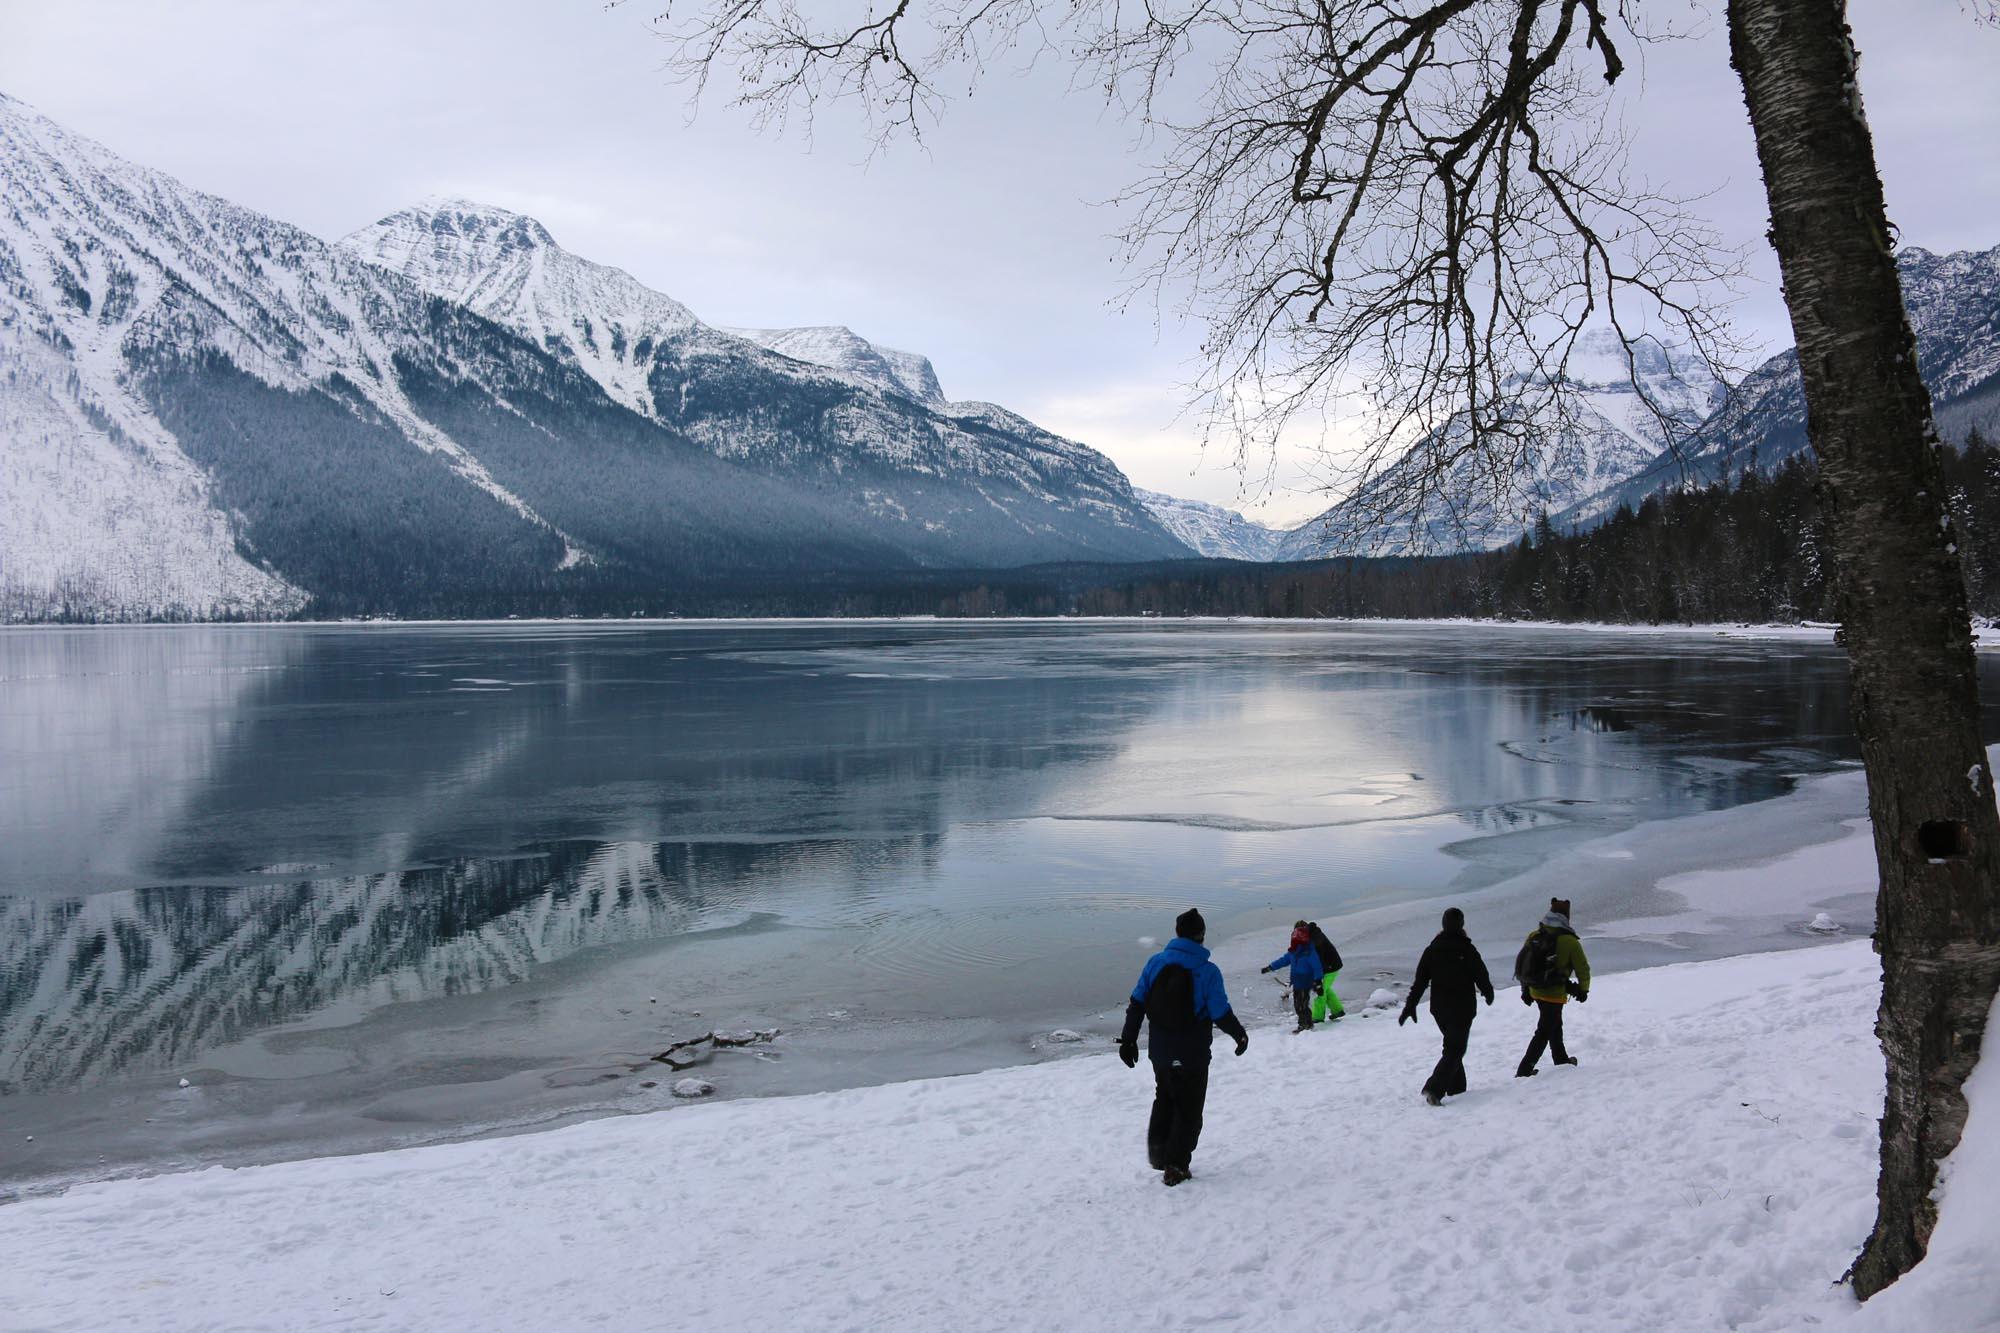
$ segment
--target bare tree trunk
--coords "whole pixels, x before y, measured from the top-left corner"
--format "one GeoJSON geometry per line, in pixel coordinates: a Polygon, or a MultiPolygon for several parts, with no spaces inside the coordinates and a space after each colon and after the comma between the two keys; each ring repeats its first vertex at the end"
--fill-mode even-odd
{"type": "Polygon", "coordinates": [[[1843,4],[1824,0],[1731,0],[1727,9],[1733,62],[1744,88],[1771,206],[1771,240],[1778,254],[1801,362],[1811,440],[1833,541],[1843,634],[1851,665],[1854,722],[1865,762],[1879,873],[1876,943],[1885,975],[1877,1028],[1888,1066],[1875,1229],[1848,1275],[1864,1300],[1922,1259],[1935,1222],[1936,1165],[1960,1140],[1967,1113],[1961,1085],[1976,1062],[2000,975],[2000,823],[1980,735],[1975,667],[1965,592],[1940,479],[1937,438],[1904,307],[1843,4]]]}

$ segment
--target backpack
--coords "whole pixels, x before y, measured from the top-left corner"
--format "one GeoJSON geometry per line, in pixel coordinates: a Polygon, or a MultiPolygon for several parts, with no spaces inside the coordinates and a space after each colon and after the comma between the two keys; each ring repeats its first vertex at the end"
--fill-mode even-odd
{"type": "Polygon", "coordinates": [[[1160,969],[1147,993],[1144,1005],[1146,1017],[1155,1032],[1165,1029],[1185,1029],[1195,1025],[1194,980],[1191,970],[1177,964],[1166,964],[1160,969]]]}
{"type": "Polygon", "coordinates": [[[1316,922],[1308,922],[1308,928],[1311,941],[1317,953],[1324,972],[1330,975],[1340,970],[1342,966],[1341,957],[1337,949],[1316,922]]]}
{"type": "Polygon", "coordinates": [[[1517,955],[1514,972],[1517,980],[1529,988],[1554,989],[1561,987],[1566,979],[1558,961],[1558,936],[1556,932],[1541,926],[1528,938],[1517,955]]]}

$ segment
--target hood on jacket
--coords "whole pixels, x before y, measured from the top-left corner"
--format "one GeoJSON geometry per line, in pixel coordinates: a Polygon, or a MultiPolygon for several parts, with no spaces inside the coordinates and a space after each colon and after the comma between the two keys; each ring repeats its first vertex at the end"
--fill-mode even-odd
{"type": "Polygon", "coordinates": [[[1550,910],[1542,919],[1539,925],[1559,930],[1571,930],[1570,922],[1565,914],[1550,910]]]}
{"type": "Polygon", "coordinates": [[[1193,965],[1208,961],[1211,952],[1203,945],[1185,937],[1177,937],[1169,942],[1161,952],[1174,956],[1176,962],[1192,970],[1193,965]]]}

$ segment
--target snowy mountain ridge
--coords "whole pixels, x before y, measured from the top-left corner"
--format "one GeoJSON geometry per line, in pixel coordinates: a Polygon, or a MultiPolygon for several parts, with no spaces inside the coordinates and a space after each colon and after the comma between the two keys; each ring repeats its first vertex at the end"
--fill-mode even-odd
{"type": "Polygon", "coordinates": [[[844,326],[821,326],[784,329],[730,329],[725,331],[793,359],[836,371],[887,393],[900,394],[934,409],[949,408],[934,368],[928,357],[879,345],[860,337],[844,326]]]}
{"type": "Polygon", "coordinates": [[[1204,502],[1185,499],[1137,487],[1134,492],[1164,527],[1201,557],[1261,562],[1277,559],[1291,532],[1259,524],[1234,510],[1204,502]]]}
{"type": "MultiPolygon", "coordinates": [[[[1896,258],[1921,372],[1930,389],[1941,435],[1955,441],[1976,427],[1993,437],[2000,429],[2000,245],[1983,252],[1968,251],[1942,255],[1917,247],[1905,247],[1896,258]]],[[[1677,450],[1661,450],[1628,475],[1551,512],[1560,527],[1588,526],[1663,489],[1697,488],[1735,477],[1750,467],[1769,472],[1808,448],[1803,389],[1795,349],[1788,349],[1764,362],[1741,382],[1677,450]]]]}
{"type": "Polygon", "coordinates": [[[875,345],[841,326],[782,329],[727,329],[705,323],[682,303],[646,285],[623,270],[584,259],[563,248],[543,224],[528,215],[458,197],[437,196],[391,214],[342,238],[340,247],[525,334],[542,346],[564,349],[621,403],[649,416],[657,411],[647,380],[654,352],[674,340],[692,340],[714,353],[744,352],[744,342],[934,408],[948,406],[930,362],[920,355],[875,345]]]}
{"type": "Polygon", "coordinates": [[[683,305],[641,284],[624,271],[586,261],[562,249],[541,223],[527,216],[457,198],[431,198],[350,234],[337,247],[525,334],[539,346],[568,354],[619,403],[648,416],[654,409],[646,381],[652,347],[701,328],[699,320],[683,305]]]}
{"type": "Polygon", "coordinates": [[[1084,484],[1083,504],[1130,512],[1139,509],[1121,472],[1096,450],[1053,434],[992,403],[947,401],[930,361],[921,355],[877,345],[840,326],[736,331],[706,324],[679,302],[618,271],[565,251],[539,222],[497,207],[447,198],[401,210],[346,237],[340,246],[569,356],[618,402],[684,431],[721,456],[791,467],[824,463],[838,470],[869,460],[932,476],[967,471],[999,475],[1033,490],[1041,470],[1052,466],[1084,484]],[[688,373],[730,380],[767,377],[772,386],[824,401],[829,385],[860,389],[868,396],[823,407],[821,448],[800,450],[796,432],[778,432],[763,405],[731,404],[719,411],[689,398],[688,373]],[[995,434],[1025,448],[994,449],[995,434]],[[913,415],[894,406],[903,401],[921,410],[913,415]]]}
{"type": "Polygon", "coordinates": [[[1414,555],[1497,548],[1519,539],[1540,513],[1560,513],[1587,497],[1622,483],[1660,455],[1672,434],[1684,439],[1715,411],[1727,395],[1726,387],[1699,357],[1643,339],[1628,346],[1609,328],[1597,328],[1580,338],[1562,375],[1575,400],[1572,417],[1514,467],[1467,456],[1451,462],[1413,515],[1395,501],[1432,457],[1450,457],[1465,428],[1455,418],[1351,496],[1284,536],[1276,559],[1303,560],[1340,555],[1414,555]],[[1378,523],[1382,508],[1395,516],[1378,523]]]}

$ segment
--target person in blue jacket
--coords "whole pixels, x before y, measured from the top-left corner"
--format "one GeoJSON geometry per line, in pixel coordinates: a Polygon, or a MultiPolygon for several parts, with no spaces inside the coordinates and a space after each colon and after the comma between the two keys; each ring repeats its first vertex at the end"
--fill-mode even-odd
{"type": "Polygon", "coordinates": [[[1197,909],[1191,909],[1176,918],[1176,938],[1147,961],[1131,993],[1119,1046],[1119,1056],[1128,1068],[1136,1067],[1141,1023],[1148,1028],[1148,1053],[1155,1079],[1155,1093],[1147,1129],[1148,1161],[1170,1187],[1190,1179],[1191,1158],[1201,1131],[1214,1028],[1234,1038],[1237,1057],[1247,1051],[1248,1035],[1230,1006],[1222,976],[1203,944],[1206,923],[1197,909]]]}
{"type": "Polygon", "coordinates": [[[1307,1031],[1314,1026],[1311,1010],[1311,1001],[1324,975],[1324,967],[1305,921],[1296,923],[1290,939],[1290,950],[1260,970],[1266,974],[1288,966],[1290,970],[1289,977],[1298,1024],[1295,1033],[1307,1031]]]}

